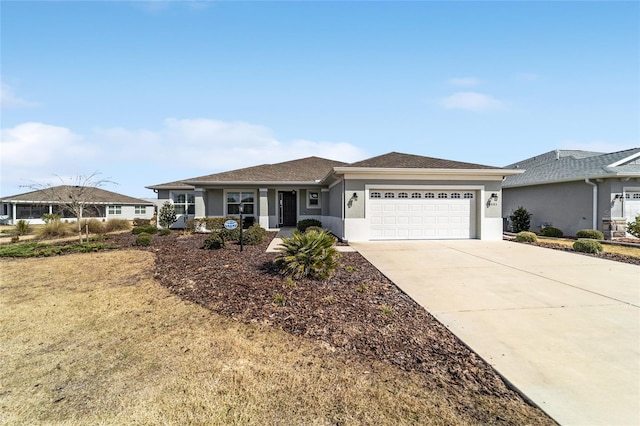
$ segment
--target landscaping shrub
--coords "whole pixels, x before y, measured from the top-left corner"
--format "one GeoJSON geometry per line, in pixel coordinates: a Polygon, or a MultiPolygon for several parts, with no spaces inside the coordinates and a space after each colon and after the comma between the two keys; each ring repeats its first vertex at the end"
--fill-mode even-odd
{"type": "Polygon", "coordinates": [[[281,252],[276,259],[276,264],[281,268],[281,273],[292,277],[296,279],[307,277],[327,279],[338,265],[338,260],[340,256],[335,247],[335,239],[331,234],[325,231],[319,233],[315,232],[311,232],[305,233],[294,231],[291,237],[282,239],[282,245],[277,249],[281,252]]]}
{"type": "Polygon", "coordinates": [[[61,238],[68,237],[75,235],[75,230],[68,223],[64,223],[59,219],[55,220],[51,220],[40,227],[36,229],[36,238],[41,239],[61,238]]]}
{"type": "Polygon", "coordinates": [[[103,223],[93,217],[92,219],[83,219],[81,222],[81,228],[84,233],[88,226],[89,233],[96,234],[103,234],[105,231],[105,227],[103,223]]]}
{"type": "Polygon", "coordinates": [[[214,231],[205,239],[204,243],[203,248],[211,250],[214,249],[220,249],[225,247],[225,241],[222,237],[219,232],[214,231]]]}
{"type": "Polygon", "coordinates": [[[640,215],[638,215],[633,222],[629,222],[627,223],[626,232],[632,235],[637,238],[640,238],[640,215]]]}
{"type": "Polygon", "coordinates": [[[138,246],[148,246],[151,244],[152,236],[151,234],[145,232],[143,232],[137,235],[136,244],[138,246]]]}
{"type": "Polygon", "coordinates": [[[559,238],[563,236],[563,231],[557,228],[553,227],[546,227],[541,229],[540,234],[541,236],[550,237],[554,237],[559,238]]]}
{"type": "Polygon", "coordinates": [[[511,213],[513,214],[508,217],[511,221],[511,226],[512,232],[517,233],[524,231],[529,231],[530,227],[530,217],[533,215],[521,206],[511,213]]]}
{"type": "Polygon", "coordinates": [[[177,221],[177,216],[174,205],[170,201],[166,201],[161,208],[159,214],[159,223],[162,227],[166,228],[170,228],[171,225],[177,221]]]}
{"type": "Polygon", "coordinates": [[[318,226],[310,226],[306,228],[304,232],[314,231],[317,232],[323,232],[324,230],[324,229],[318,226]]]}
{"type": "Polygon", "coordinates": [[[159,233],[160,236],[166,236],[171,234],[171,230],[165,228],[160,230],[159,233]]]}
{"type": "MultiPolygon", "coordinates": [[[[128,220],[122,219],[113,218],[108,220],[104,225],[106,233],[111,232],[123,230],[127,230],[131,229],[131,224],[128,220]]],[[[135,225],[135,219],[134,222],[135,225]]]]}
{"type": "Polygon", "coordinates": [[[591,239],[580,239],[573,244],[573,250],[580,252],[589,253],[593,253],[597,254],[603,251],[602,245],[598,241],[591,239]]]}
{"type": "Polygon", "coordinates": [[[313,226],[321,227],[323,225],[322,224],[319,220],[315,219],[306,219],[299,221],[297,224],[297,228],[300,232],[304,233],[308,227],[313,226]]]}
{"type": "Polygon", "coordinates": [[[240,228],[238,227],[236,228],[231,230],[229,229],[223,228],[217,231],[220,236],[222,237],[225,242],[230,241],[239,241],[240,233],[240,228]]]}
{"type": "Polygon", "coordinates": [[[0,246],[0,257],[22,257],[20,258],[49,256],[68,253],[79,253],[94,252],[102,250],[106,250],[117,249],[117,246],[110,245],[103,243],[86,243],[80,244],[76,243],[63,245],[42,244],[33,242],[28,242],[14,245],[0,246]]]}
{"type": "Polygon", "coordinates": [[[516,236],[516,241],[521,242],[535,242],[537,241],[537,237],[535,233],[526,231],[521,231],[523,232],[519,232],[516,236]]]}
{"type": "Polygon", "coordinates": [[[28,233],[29,229],[29,225],[25,220],[21,219],[16,223],[15,227],[16,229],[16,233],[19,235],[25,235],[28,233]]]}
{"type": "Polygon", "coordinates": [[[158,232],[158,228],[152,225],[148,225],[150,226],[144,226],[134,227],[131,232],[135,235],[140,235],[138,234],[145,233],[150,234],[152,235],[157,233],[158,232]]]}
{"type": "Polygon", "coordinates": [[[243,244],[250,245],[258,245],[263,242],[266,235],[266,230],[256,223],[243,232],[243,244]]]}
{"type": "Polygon", "coordinates": [[[147,226],[151,225],[151,221],[149,219],[139,218],[134,218],[133,221],[133,226],[147,226]]]}
{"type": "Polygon", "coordinates": [[[584,230],[580,230],[576,233],[576,237],[581,238],[591,239],[598,240],[602,240],[604,239],[604,235],[601,231],[593,229],[582,229],[584,230]]]}
{"type": "Polygon", "coordinates": [[[45,223],[48,223],[57,220],[59,221],[60,219],[60,215],[58,214],[43,214],[43,219],[45,223]]]}

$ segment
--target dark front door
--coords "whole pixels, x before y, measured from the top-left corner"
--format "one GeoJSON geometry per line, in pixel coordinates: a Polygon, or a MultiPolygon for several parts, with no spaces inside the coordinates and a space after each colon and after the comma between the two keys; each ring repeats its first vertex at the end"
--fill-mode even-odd
{"type": "Polygon", "coordinates": [[[280,226],[296,226],[296,194],[293,192],[280,192],[280,226]]]}

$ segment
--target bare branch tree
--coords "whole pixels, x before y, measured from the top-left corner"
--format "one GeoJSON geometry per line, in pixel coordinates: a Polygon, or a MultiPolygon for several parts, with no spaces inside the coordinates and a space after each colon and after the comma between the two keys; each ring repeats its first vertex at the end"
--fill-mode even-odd
{"type": "Polygon", "coordinates": [[[100,178],[100,173],[97,171],[88,176],[78,176],[66,179],[54,174],[60,182],[57,186],[50,183],[29,185],[28,187],[34,190],[44,191],[45,195],[45,201],[50,202],[63,210],[71,212],[77,219],[77,226],[80,243],[82,243],[82,235],[81,222],[84,213],[87,207],[96,206],[96,201],[95,190],[102,187],[107,184],[118,184],[106,178],[104,179],[100,178]]]}

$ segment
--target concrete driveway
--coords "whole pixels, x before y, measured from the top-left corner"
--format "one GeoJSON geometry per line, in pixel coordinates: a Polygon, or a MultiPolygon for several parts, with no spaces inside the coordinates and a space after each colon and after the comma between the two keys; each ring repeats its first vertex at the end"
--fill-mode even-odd
{"type": "Polygon", "coordinates": [[[462,241],[428,241],[351,243],[353,247],[490,364],[516,387],[562,425],[640,425],[640,267],[581,255],[503,241],[466,240],[462,241]]]}

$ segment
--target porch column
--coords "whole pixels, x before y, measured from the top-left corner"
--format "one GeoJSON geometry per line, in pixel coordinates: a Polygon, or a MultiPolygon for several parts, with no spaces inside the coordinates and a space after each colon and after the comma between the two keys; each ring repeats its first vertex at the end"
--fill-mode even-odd
{"type": "Polygon", "coordinates": [[[205,189],[201,188],[195,188],[194,193],[195,212],[194,216],[197,218],[202,218],[206,217],[205,193],[205,189]]]}
{"type": "Polygon", "coordinates": [[[12,223],[14,226],[17,222],[17,203],[13,203],[12,206],[12,223]]]}
{"type": "Polygon", "coordinates": [[[259,216],[258,220],[261,227],[265,229],[269,229],[269,217],[268,194],[268,188],[259,188],[259,211],[258,209],[259,216]]]}

